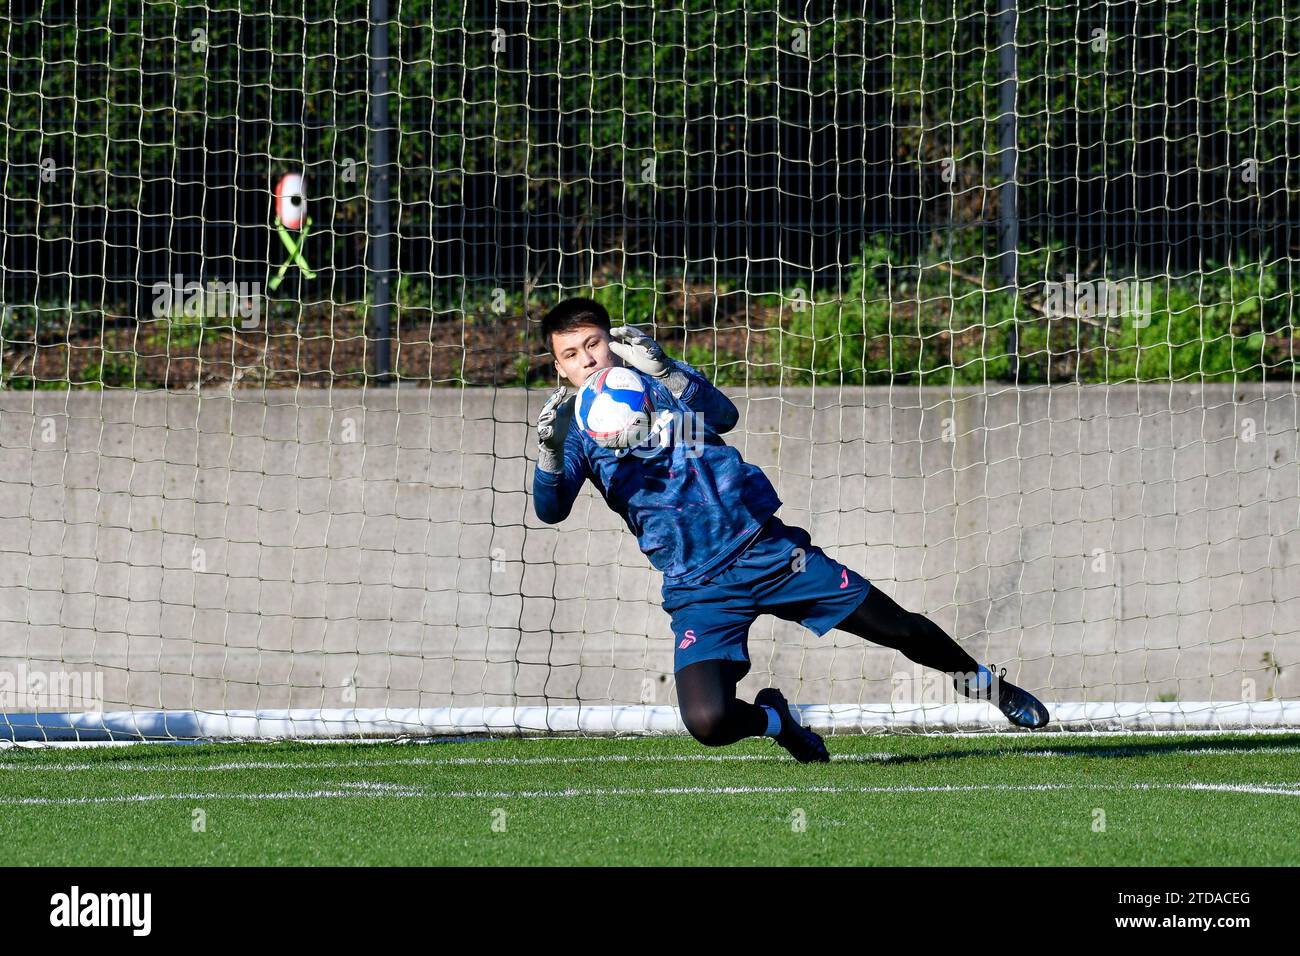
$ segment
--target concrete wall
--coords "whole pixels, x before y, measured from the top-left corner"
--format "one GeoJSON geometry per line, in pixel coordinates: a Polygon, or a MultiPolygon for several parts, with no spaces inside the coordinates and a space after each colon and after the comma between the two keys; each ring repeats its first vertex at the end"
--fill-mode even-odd
{"type": "MultiPolygon", "coordinates": [[[[621,522],[588,485],[563,525],[545,526],[531,513],[532,425],[545,391],[406,389],[214,393],[0,392],[0,668],[102,673],[106,707],[227,708],[673,702],[669,620],[659,606],[659,579],[621,522]]],[[[1293,386],[1143,386],[958,389],[731,389],[743,418],[729,438],[751,462],[766,467],[785,503],[781,516],[910,608],[930,614],[980,660],[997,662],[1050,700],[1240,699],[1247,679],[1259,698],[1300,694],[1300,406],[1293,386]]],[[[926,690],[898,679],[912,664],[839,631],[817,639],[797,625],[764,617],[752,628],[750,691],[773,681],[802,703],[911,700],[926,690]]]]}

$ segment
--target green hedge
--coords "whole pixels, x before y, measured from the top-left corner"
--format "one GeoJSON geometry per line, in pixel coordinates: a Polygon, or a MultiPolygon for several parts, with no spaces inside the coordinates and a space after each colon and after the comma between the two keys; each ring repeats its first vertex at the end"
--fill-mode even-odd
{"type": "MultiPolygon", "coordinates": [[[[394,0],[392,86],[397,139],[399,235],[425,232],[435,211],[463,207],[467,175],[490,174],[528,208],[582,208],[593,223],[653,223],[665,195],[698,191],[759,126],[837,129],[846,142],[891,130],[893,152],[858,189],[892,189],[902,199],[914,185],[924,253],[905,258],[892,240],[879,240],[839,266],[836,282],[814,290],[802,311],[785,295],[722,276],[719,291],[750,296],[742,323],[755,326],[743,355],[694,334],[687,348],[723,380],[968,383],[1017,376],[1022,381],[1217,380],[1294,375],[1288,250],[1155,281],[1156,301],[1148,327],[1046,322],[1022,301],[959,280],[934,265],[982,261],[996,217],[998,74],[996,4],[983,0],[883,9],[873,18],[791,20],[775,0],[693,0],[466,5],[462,0],[394,0]],[[656,160],[655,183],[635,184],[642,160],[656,160]],[[938,177],[947,159],[956,163],[953,183],[938,177]]],[[[177,150],[201,142],[212,123],[246,124],[263,138],[229,145],[247,157],[241,172],[260,185],[284,169],[309,168],[314,194],[331,197],[334,259],[353,255],[364,225],[368,4],[362,0],[205,0],[201,3],[83,0],[73,21],[48,4],[35,17],[0,12],[0,39],[10,55],[0,93],[0,156],[8,231],[70,239],[75,209],[135,209],[143,191],[177,176],[177,150]],[[74,172],[69,193],[52,201],[38,171],[45,159],[74,172]]],[[[1068,218],[1047,213],[1066,181],[1195,172],[1204,200],[1226,197],[1266,219],[1293,216],[1295,134],[1300,125],[1300,30],[1283,29],[1300,15],[1300,0],[1260,0],[1243,16],[1198,4],[1125,5],[1069,11],[1043,0],[1021,0],[1017,35],[1023,282],[1058,279],[1080,259],[1068,218]],[[1153,116],[1160,124],[1159,170],[1135,169],[1135,154],[1151,142],[1153,116]],[[1234,174],[1247,157],[1260,161],[1255,185],[1234,174]],[[1253,195],[1275,205],[1249,207],[1253,195]]],[[[597,242],[575,225],[561,253],[588,255],[593,273],[611,276],[598,292],[622,317],[680,324],[666,277],[620,271],[617,241],[597,242]]],[[[399,292],[399,323],[486,321],[479,305],[491,292],[451,278],[411,274],[399,292]]],[[[53,307],[40,332],[57,337],[105,323],[111,303],[43,303],[53,307]]],[[[0,336],[38,339],[29,311],[10,317],[0,336]]],[[[512,311],[554,297],[554,282],[542,297],[511,288],[512,311]]],[[[1134,274],[1131,263],[1102,262],[1096,273],[1134,274]]],[[[835,162],[834,153],[807,157],[808,167],[835,162]]]]}

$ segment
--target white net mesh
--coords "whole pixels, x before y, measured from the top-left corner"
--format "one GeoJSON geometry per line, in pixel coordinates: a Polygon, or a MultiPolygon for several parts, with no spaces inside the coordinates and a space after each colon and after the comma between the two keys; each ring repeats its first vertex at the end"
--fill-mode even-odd
{"type": "MultiPolygon", "coordinates": [[[[564,524],[546,527],[532,513],[533,422],[555,373],[536,332],[540,313],[568,294],[592,295],[723,387],[743,413],[729,440],[774,480],[785,521],[1045,700],[1064,729],[1276,726],[1300,723],[1300,418],[1293,295],[1298,145],[1296,4],[1145,4],[959,3],[920,14],[834,4],[818,19],[786,17],[774,4],[450,3],[160,3],[115,1],[0,11],[8,63],[0,83],[0,280],[0,736],[158,736],[675,729],[671,635],[656,572],[590,485],[564,524]],[[308,222],[294,224],[272,194],[288,174],[302,175],[308,222]]],[[[995,710],[955,700],[949,680],[839,630],[822,637],[767,616],[752,626],[746,694],[775,683],[814,725],[843,729],[1003,728],[995,710]]]]}

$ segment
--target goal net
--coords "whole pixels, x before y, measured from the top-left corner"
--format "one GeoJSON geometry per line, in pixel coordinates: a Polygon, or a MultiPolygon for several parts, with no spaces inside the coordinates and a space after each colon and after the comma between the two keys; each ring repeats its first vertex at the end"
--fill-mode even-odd
{"type": "MultiPolygon", "coordinates": [[[[68,740],[680,732],[660,577],[590,483],[559,526],[534,516],[535,419],[557,376],[539,334],[540,315],[567,295],[591,295],[717,383],[742,412],[727,440],[768,474],[783,501],[782,520],[1047,702],[1059,731],[1300,727],[1300,370],[1292,283],[1300,247],[1300,6],[1128,2],[962,1],[917,11],[838,3],[800,12],[772,2],[378,2],[86,0],[78,5],[9,3],[0,13],[7,62],[0,79],[0,740],[68,740]]],[[[778,685],[813,727],[834,732],[1009,729],[996,709],[955,697],[949,679],[839,630],[819,638],[792,622],[761,616],[749,632],[752,667],[740,695],[778,685]]]]}

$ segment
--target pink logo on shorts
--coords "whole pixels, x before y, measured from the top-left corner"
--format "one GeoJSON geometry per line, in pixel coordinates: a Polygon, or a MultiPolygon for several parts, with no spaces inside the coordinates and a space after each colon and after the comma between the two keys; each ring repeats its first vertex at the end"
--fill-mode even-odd
{"type": "Polygon", "coordinates": [[[683,639],[678,646],[678,650],[684,650],[694,643],[696,639],[693,630],[687,630],[683,639]]]}
{"type": "Polygon", "coordinates": [[[842,569],[842,582],[839,589],[845,589],[848,585],[847,573],[847,569],[842,569]]]}

